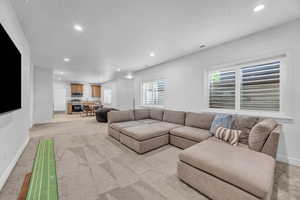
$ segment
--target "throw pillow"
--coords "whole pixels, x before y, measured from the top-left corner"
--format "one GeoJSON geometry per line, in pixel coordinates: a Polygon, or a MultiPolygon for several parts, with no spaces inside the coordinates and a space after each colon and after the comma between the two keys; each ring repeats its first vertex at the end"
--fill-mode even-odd
{"type": "Polygon", "coordinates": [[[255,151],[261,152],[262,149],[268,137],[272,130],[276,127],[277,123],[274,120],[270,119],[266,119],[258,123],[254,126],[250,132],[249,137],[249,148],[255,151]]]}
{"type": "Polygon", "coordinates": [[[239,144],[239,140],[240,134],[243,132],[240,130],[236,130],[220,127],[219,127],[216,132],[215,137],[228,143],[234,146],[236,146],[239,144]]]}
{"type": "Polygon", "coordinates": [[[214,135],[215,134],[217,129],[220,127],[227,128],[231,128],[232,120],[232,115],[226,114],[216,114],[216,115],[213,121],[210,129],[210,133],[214,135]]]}

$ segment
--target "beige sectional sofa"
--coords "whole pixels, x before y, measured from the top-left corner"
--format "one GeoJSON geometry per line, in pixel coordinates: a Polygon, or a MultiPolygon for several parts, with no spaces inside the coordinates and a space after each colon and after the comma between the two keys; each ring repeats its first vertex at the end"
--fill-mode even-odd
{"type": "Polygon", "coordinates": [[[259,151],[251,149],[248,143],[249,133],[255,125],[263,120],[262,118],[237,115],[233,116],[232,128],[241,130],[240,142],[238,146],[232,146],[214,137],[209,131],[215,116],[215,113],[198,113],[152,109],[135,109],[137,110],[117,111],[108,112],[108,134],[138,153],[144,153],[168,144],[174,145],[184,150],[179,154],[179,159],[177,169],[179,179],[196,189],[210,198],[216,200],[259,200],[271,200],[275,166],[275,160],[281,127],[278,123],[267,136],[263,142],[263,146],[259,151]]]}

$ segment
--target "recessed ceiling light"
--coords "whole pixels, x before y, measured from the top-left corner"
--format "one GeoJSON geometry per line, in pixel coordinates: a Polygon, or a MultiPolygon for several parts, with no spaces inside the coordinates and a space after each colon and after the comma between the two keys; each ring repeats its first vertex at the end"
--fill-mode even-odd
{"type": "Polygon", "coordinates": [[[152,51],[150,54],[151,57],[154,57],[155,55],[154,51],[153,53],[152,51]]]}
{"type": "Polygon", "coordinates": [[[265,5],[261,4],[257,6],[253,9],[254,12],[258,12],[264,9],[265,7],[265,5]]]}
{"type": "Polygon", "coordinates": [[[64,58],[65,63],[66,62],[69,62],[71,60],[68,58],[64,58]]]}
{"type": "Polygon", "coordinates": [[[58,80],[62,80],[59,76],[58,80]]]}
{"type": "Polygon", "coordinates": [[[63,72],[59,72],[60,75],[63,75],[65,73],[63,72]]]}
{"type": "Polygon", "coordinates": [[[120,72],[122,70],[119,68],[115,70],[118,72],[120,72]]]}
{"type": "Polygon", "coordinates": [[[76,24],[76,25],[73,26],[76,31],[81,31],[79,32],[83,31],[83,29],[81,25],[76,24]]]}
{"type": "Polygon", "coordinates": [[[126,76],[127,79],[133,79],[133,78],[132,74],[128,73],[126,76]]]}

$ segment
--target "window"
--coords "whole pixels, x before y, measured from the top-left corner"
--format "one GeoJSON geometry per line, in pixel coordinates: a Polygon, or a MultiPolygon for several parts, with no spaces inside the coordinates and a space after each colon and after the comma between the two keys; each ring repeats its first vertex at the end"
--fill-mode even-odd
{"type": "Polygon", "coordinates": [[[104,104],[111,104],[112,102],[112,89],[107,89],[109,88],[105,89],[104,90],[104,104]]]}
{"type": "Polygon", "coordinates": [[[142,87],[142,94],[143,104],[146,105],[163,105],[164,103],[164,98],[166,91],[166,87],[167,81],[163,79],[159,80],[157,80],[145,82],[143,82],[142,87]]]}
{"type": "Polygon", "coordinates": [[[210,82],[210,91],[209,102],[210,108],[236,109],[235,108],[235,101],[236,79],[236,75],[235,71],[219,71],[221,72],[217,72],[211,73],[209,78],[210,82]]]}
{"type": "Polygon", "coordinates": [[[209,108],[216,108],[240,110],[248,110],[271,111],[280,111],[280,70],[281,62],[278,60],[273,60],[269,62],[266,61],[254,64],[240,66],[234,69],[216,71],[209,73],[209,108]]]}
{"type": "Polygon", "coordinates": [[[247,110],[257,110],[276,111],[280,111],[280,62],[272,62],[274,63],[269,63],[258,65],[243,67],[241,70],[241,85],[240,96],[241,100],[240,109],[247,110]]]}

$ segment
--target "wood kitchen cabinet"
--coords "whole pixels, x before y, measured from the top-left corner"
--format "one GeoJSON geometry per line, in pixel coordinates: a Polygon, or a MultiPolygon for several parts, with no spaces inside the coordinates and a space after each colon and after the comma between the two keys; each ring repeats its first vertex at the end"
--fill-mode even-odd
{"type": "Polygon", "coordinates": [[[72,83],[71,86],[71,91],[72,95],[74,93],[79,93],[83,94],[83,84],[72,83]]]}
{"type": "Polygon", "coordinates": [[[91,85],[92,97],[101,97],[101,86],[99,85],[91,85]]]}
{"type": "Polygon", "coordinates": [[[67,114],[72,114],[72,103],[67,103],[67,114]]]}

